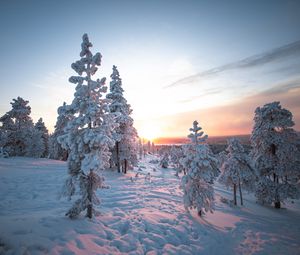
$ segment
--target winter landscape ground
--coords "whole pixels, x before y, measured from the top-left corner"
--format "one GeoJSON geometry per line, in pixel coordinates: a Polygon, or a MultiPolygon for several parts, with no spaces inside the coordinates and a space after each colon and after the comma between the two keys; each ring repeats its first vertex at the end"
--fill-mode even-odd
{"type": "Polygon", "coordinates": [[[106,182],[111,188],[96,191],[102,202],[96,209],[101,213],[91,220],[82,215],[79,219],[73,220],[63,216],[72,203],[63,199],[58,200],[59,192],[67,176],[67,162],[45,159],[37,159],[20,157],[0,158],[0,254],[299,254],[300,248],[300,205],[299,200],[293,203],[289,202],[284,205],[282,209],[258,205],[252,195],[245,194],[245,205],[234,207],[220,201],[221,196],[230,200],[232,196],[231,192],[218,183],[215,184],[216,198],[216,209],[213,214],[208,213],[200,219],[195,212],[189,213],[185,211],[182,201],[182,191],[180,187],[180,179],[176,176],[173,168],[163,169],[154,161],[159,157],[152,155],[147,155],[134,170],[125,175],[116,172],[104,171],[106,182]]]}
{"type": "Polygon", "coordinates": [[[0,2],[0,206],[0,255],[88,255],[92,254],[157,255],[163,254],[246,255],[300,255],[300,5],[300,1],[219,1],[191,0],[65,1],[10,0],[0,2]]]}

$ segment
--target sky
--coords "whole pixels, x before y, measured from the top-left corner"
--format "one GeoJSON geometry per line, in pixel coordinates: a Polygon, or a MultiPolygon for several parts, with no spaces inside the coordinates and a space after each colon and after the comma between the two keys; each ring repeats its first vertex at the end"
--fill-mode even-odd
{"type": "Polygon", "coordinates": [[[123,82],[124,94],[133,111],[133,117],[140,136],[150,139],[158,137],[182,137],[188,134],[193,122],[196,118],[205,131],[209,136],[247,134],[251,133],[255,108],[276,100],[294,114],[295,129],[300,131],[300,1],[193,1],[189,0],[183,1],[170,0],[150,1],[29,1],[1,0],[0,5],[0,77],[0,116],[9,110],[12,99],[20,96],[29,101],[32,109],[32,117],[35,122],[41,116],[52,133],[56,121],[57,109],[64,101],[71,103],[75,89],[74,85],[68,82],[68,78],[75,74],[70,65],[79,59],[81,36],[87,32],[93,45],[92,52],[102,54],[102,65],[94,78],[107,77],[108,86],[113,65],[117,66],[123,82]]]}

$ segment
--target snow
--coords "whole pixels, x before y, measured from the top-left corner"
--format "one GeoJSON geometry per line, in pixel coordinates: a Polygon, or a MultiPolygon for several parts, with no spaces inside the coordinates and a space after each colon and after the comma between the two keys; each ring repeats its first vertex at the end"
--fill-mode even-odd
{"type": "Polygon", "coordinates": [[[88,219],[83,215],[74,221],[63,215],[74,201],[58,200],[57,197],[67,176],[67,163],[61,161],[18,157],[10,158],[0,158],[0,254],[185,254],[299,254],[300,246],[300,202],[290,203],[286,202],[283,209],[275,209],[270,206],[263,206],[256,204],[254,195],[245,194],[244,199],[245,207],[231,206],[227,203],[221,202],[221,198],[231,199],[231,192],[218,183],[214,185],[216,200],[215,210],[213,214],[207,213],[202,218],[198,217],[196,211],[186,212],[184,208],[182,199],[183,193],[179,187],[180,179],[175,176],[176,170],[171,168],[163,169],[157,164],[150,162],[157,162],[158,158],[152,155],[147,155],[135,170],[125,175],[109,171],[103,173],[110,188],[96,191],[102,200],[97,209],[102,213],[92,219],[88,219]]]}

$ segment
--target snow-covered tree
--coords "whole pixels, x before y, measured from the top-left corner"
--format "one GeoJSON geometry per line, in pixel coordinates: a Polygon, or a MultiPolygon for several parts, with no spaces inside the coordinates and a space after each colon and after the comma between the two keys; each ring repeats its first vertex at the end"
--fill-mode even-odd
{"type": "Polygon", "coordinates": [[[126,99],[124,98],[122,85],[122,81],[120,77],[119,72],[116,66],[113,66],[113,71],[111,75],[110,89],[110,93],[105,96],[112,101],[109,106],[110,112],[116,114],[116,121],[119,126],[114,131],[114,137],[116,141],[113,150],[113,161],[117,168],[119,173],[121,170],[121,165],[124,173],[126,173],[128,164],[135,165],[137,162],[137,150],[136,143],[138,138],[136,129],[133,126],[133,120],[130,116],[132,112],[132,110],[126,99]]]}
{"type": "Polygon", "coordinates": [[[43,137],[43,132],[34,127],[30,127],[32,128],[28,129],[25,139],[26,146],[25,149],[25,156],[29,157],[33,157],[37,158],[44,157],[45,149],[45,145],[43,137]]]}
{"type": "Polygon", "coordinates": [[[168,168],[169,164],[169,154],[167,150],[166,149],[162,155],[160,162],[161,167],[164,168],[168,168]]]}
{"type": "Polygon", "coordinates": [[[8,158],[9,156],[7,152],[2,148],[4,147],[0,147],[0,158],[8,158]]]}
{"type": "Polygon", "coordinates": [[[151,150],[152,154],[155,154],[156,152],[156,150],[154,142],[152,142],[151,146],[151,150]]]}
{"type": "Polygon", "coordinates": [[[55,127],[54,133],[50,136],[49,141],[49,156],[51,159],[55,159],[62,160],[66,161],[68,157],[68,151],[62,147],[60,143],[58,141],[58,137],[64,135],[65,133],[64,129],[66,128],[67,124],[73,117],[73,115],[68,113],[69,111],[70,106],[66,105],[65,101],[62,106],[59,107],[57,111],[58,115],[55,127]]]}
{"type": "Polygon", "coordinates": [[[258,174],[258,181],[256,187],[256,196],[259,202],[269,204],[274,203],[274,208],[280,208],[282,202],[289,198],[299,198],[300,160],[299,150],[296,145],[299,144],[299,137],[293,128],[294,125],[292,113],[288,110],[281,107],[280,102],[273,102],[267,104],[262,107],[258,107],[255,112],[254,125],[251,138],[252,150],[252,154],[258,174]]]}
{"type": "Polygon", "coordinates": [[[256,176],[255,172],[250,159],[248,155],[246,154],[242,145],[237,138],[232,139],[228,140],[228,146],[226,150],[228,153],[221,167],[221,174],[219,178],[219,181],[224,184],[228,187],[232,187],[233,191],[234,205],[237,205],[237,197],[236,195],[237,191],[237,187],[239,190],[241,206],[242,204],[243,206],[242,187],[248,190],[252,190],[255,184],[256,176]]]}
{"type": "Polygon", "coordinates": [[[107,90],[105,83],[105,78],[94,80],[91,78],[96,72],[101,64],[101,54],[97,52],[94,56],[90,50],[92,46],[87,34],[84,34],[82,38],[81,50],[80,55],[81,59],[70,65],[78,75],[69,78],[70,82],[76,84],[76,90],[72,103],[68,108],[68,114],[73,114],[69,121],[65,130],[66,134],[59,137],[58,140],[65,149],[69,151],[68,164],[69,177],[65,183],[63,194],[70,198],[75,194],[78,183],[80,197],[66,215],[73,218],[79,215],[82,211],[87,210],[87,217],[92,218],[94,209],[92,205],[101,203],[95,193],[98,188],[104,188],[104,178],[98,174],[99,172],[109,166],[109,160],[111,155],[110,150],[114,144],[112,133],[117,126],[112,115],[109,112],[108,100],[102,97],[107,90]]]}
{"type": "Polygon", "coordinates": [[[190,128],[191,134],[188,136],[191,140],[191,144],[184,146],[184,156],[181,160],[182,165],[184,166],[188,173],[182,177],[182,185],[184,193],[184,205],[186,209],[192,208],[196,208],[200,217],[204,212],[210,211],[212,212],[214,208],[214,194],[213,183],[219,173],[217,166],[217,160],[212,153],[208,145],[204,144],[207,138],[207,135],[203,136],[203,132],[198,133],[201,129],[201,127],[198,127],[198,122],[194,120],[193,124],[193,128],[190,128]]]}
{"type": "Polygon", "coordinates": [[[43,148],[41,152],[41,157],[47,157],[49,152],[48,145],[49,135],[48,130],[45,125],[42,118],[41,117],[35,125],[35,129],[41,133],[42,134],[41,138],[42,137],[43,148]]]}
{"type": "MultiPolygon", "coordinates": [[[[12,130],[13,122],[9,115],[7,114],[6,114],[0,118],[0,122],[2,122],[2,126],[0,126],[0,149],[1,147],[3,151],[7,151],[4,149],[4,146],[6,146],[6,149],[9,145],[9,135],[11,135],[12,130]]],[[[7,152],[5,153],[9,154],[7,152]]]]}
{"type": "Polygon", "coordinates": [[[181,163],[181,160],[184,156],[183,150],[182,146],[177,146],[173,145],[171,148],[170,153],[170,157],[171,161],[173,164],[176,170],[176,174],[174,175],[178,176],[180,172],[184,171],[183,172],[185,173],[184,169],[181,163]]]}
{"type": "Polygon", "coordinates": [[[206,142],[208,136],[203,134],[205,133],[202,131],[202,127],[198,126],[199,123],[196,121],[193,122],[193,127],[189,129],[191,132],[188,136],[188,138],[190,138],[193,144],[197,145],[198,144],[206,142]]]}
{"type": "Polygon", "coordinates": [[[221,168],[221,167],[226,160],[227,158],[227,154],[228,154],[226,150],[224,150],[220,152],[216,155],[216,157],[218,160],[218,167],[221,168]]]}
{"type": "Polygon", "coordinates": [[[147,151],[148,153],[152,153],[151,145],[151,141],[149,139],[147,142],[147,151]]]}
{"type": "Polygon", "coordinates": [[[143,152],[143,144],[141,138],[139,138],[138,143],[138,149],[139,159],[142,159],[144,153],[143,152]]]}
{"type": "Polygon", "coordinates": [[[13,99],[13,103],[11,101],[12,109],[0,118],[0,122],[2,122],[1,129],[3,133],[4,131],[7,138],[6,143],[3,148],[8,152],[10,156],[24,156],[26,152],[26,148],[28,139],[27,138],[29,132],[30,134],[30,129],[33,128],[33,124],[32,120],[30,116],[31,111],[31,107],[29,106],[29,102],[20,97],[16,98],[18,99],[13,99]]]}
{"type": "Polygon", "coordinates": [[[122,142],[120,148],[120,157],[122,172],[127,174],[127,170],[132,168],[138,164],[138,148],[136,145],[137,133],[136,129],[132,126],[128,126],[125,130],[123,137],[121,141],[122,142]]]}

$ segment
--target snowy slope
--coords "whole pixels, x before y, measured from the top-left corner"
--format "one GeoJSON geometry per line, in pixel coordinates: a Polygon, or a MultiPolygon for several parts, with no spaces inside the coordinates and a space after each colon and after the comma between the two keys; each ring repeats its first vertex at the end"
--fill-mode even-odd
{"type": "Polygon", "coordinates": [[[102,198],[102,203],[98,209],[102,214],[92,220],[82,217],[74,221],[67,218],[63,215],[71,205],[73,201],[56,200],[66,175],[66,162],[43,159],[19,158],[0,159],[0,254],[201,254],[300,254],[300,202],[286,205],[287,209],[276,210],[272,208],[257,205],[251,195],[245,195],[245,206],[235,208],[220,202],[220,196],[231,198],[231,193],[220,185],[216,185],[217,197],[217,209],[214,214],[206,214],[202,220],[193,211],[190,215],[184,210],[182,202],[182,192],[179,187],[180,182],[173,169],[163,169],[148,162],[156,157],[148,156],[135,171],[125,175],[105,171],[106,182],[112,188],[98,191],[98,195],[102,198]]]}

